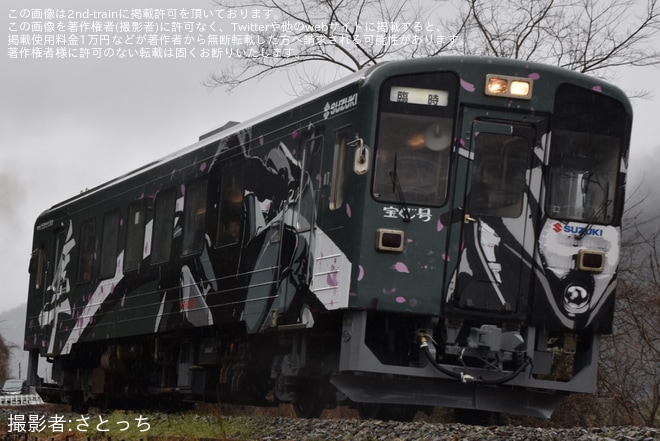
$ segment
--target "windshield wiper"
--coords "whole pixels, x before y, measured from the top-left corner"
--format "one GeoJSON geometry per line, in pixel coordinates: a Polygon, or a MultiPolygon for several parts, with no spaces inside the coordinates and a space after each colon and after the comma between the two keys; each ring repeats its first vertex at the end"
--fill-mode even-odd
{"type": "MultiPolygon", "coordinates": [[[[608,200],[609,187],[609,183],[606,183],[606,188],[603,189],[603,201],[589,218],[587,225],[584,228],[575,238],[580,241],[585,237],[601,215],[606,214],[609,205],[614,201],[608,200]]],[[[591,180],[593,173],[589,171],[585,173],[586,179],[586,186],[584,179],[582,183],[583,199],[586,196],[589,186],[592,182],[591,180]]],[[[584,199],[583,204],[584,206],[584,199]]]]}
{"type": "Polygon", "coordinates": [[[401,187],[400,182],[397,171],[397,163],[398,165],[397,152],[394,156],[394,161],[393,170],[389,172],[392,183],[392,192],[396,193],[400,203],[402,207],[402,212],[404,222],[411,222],[411,217],[410,212],[406,203],[403,191],[401,187]]]}
{"type": "Polygon", "coordinates": [[[587,224],[581,232],[576,236],[575,235],[575,239],[582,240],[588,233],[601,215],[606,212],[607,208],[612,201],[606,200],[605,203],[600,205],[600,206],[589,219],[587,224]]]}

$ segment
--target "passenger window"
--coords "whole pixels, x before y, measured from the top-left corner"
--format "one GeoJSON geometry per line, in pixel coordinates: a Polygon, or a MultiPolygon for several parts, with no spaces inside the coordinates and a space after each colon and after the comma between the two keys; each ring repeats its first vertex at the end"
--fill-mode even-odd
{"type": "Polygon", "coordinates": [[[35,289],[41,289],[43,281],[43,277],[44,253],[44,243],[40,243],[37,249],[33,252],[30,264],[29,272],[35,276],[35,289]]]}
{"type": "Polygon", "coordinates": [[[304,142],[304,147],[302,152],[300,184],[297,208],[295,217],[293,220],[298,232],[309,230],[315,220],[315,214],[314,210],[315,204],[315,192],[319,190],[321,182],[315,182],[316,178],[320,179],[322,172],[322,157],[323,143],[324,139],[322,135],[316,135],[309,133],[313,136],[304,142]]]}
{"type": "Polygon", "coordinates": [[[241,167],[226,167],[222,180],[216,240],[216,246],[223,246],[237,243],[241,241],[242,233],[242,219],[244,192],[244,169],[241,167]]]}
{"type": "Polygon", "coordinates": [[[120,216],[119,209],[105,213],[103,220],[101,249],[100,260],[100,271],[99,278],[105,278],[111,277],[115,274],[116,268],[116,264],[118,243],[120,216]]]}
{"type": "Polygon", "coordinates": [[[124,271],[139,270],[143,255],[144,237],[145,231],[144,232],[146,213],[146,203],[143,199],[131,204],[129,208],[127,224],[127,234],[124,263],[124,271]]]}
{"type": "Polygon", "coordinates": [[[155,202],[151,252],[152,258],[152,263],[155,264],[166,262],[170,259],[171,255],[172,242],[174,225],[174,218],[176,202],[176,193],[174,189],[168,189],[158,194],[155,202]]]}
{"type": "Polygon", "coordinates": [[[203,179],[189,184],[186,188],[184,211],[184,225],[182,255],[189,255],[201,252],[203,248],[203,244],[205,233],[205,226],[207,199],[207,180],[203,179]]]}
{"type": "Polygon", "coordinates": [[[90,219],[82,224],[80,236],[80,249],[77,279],[79,283],[88,282],[92,280],[92,275],[94,256],[96,235],[95,226],[95,219],[90,219]]]}
{"type": "Polygon", "coordinates": [[[334,149],[332,175],[332,182],[330,194],[329,207],[332,211],[338,209],[343,205],[344,193],[346,146],[348,134],[344,131],[337,131],[334,149]]]}

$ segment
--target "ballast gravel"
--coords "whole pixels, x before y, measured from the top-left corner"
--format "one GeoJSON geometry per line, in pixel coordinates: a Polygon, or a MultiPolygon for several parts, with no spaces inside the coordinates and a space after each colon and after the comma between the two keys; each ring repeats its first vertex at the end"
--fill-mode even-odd
{"type": "Polygon", "coordinates": [[[477,426],[454,423],[450,424],[441,424],[421,422],[403,423],[390,421],[333,419],[313,420],[279,417],[265,419],[260,417],[251,439],[263,441],[323,441],[327,440],[364,441],[406,441],[410,440],[431,441],[454,441],[518,440],[551,441],[579,440],[583,441],[636,440],[648,441],[660,439],[660,429],[630,426],[597,428],[536,428],[517,426],[477,426]]]}

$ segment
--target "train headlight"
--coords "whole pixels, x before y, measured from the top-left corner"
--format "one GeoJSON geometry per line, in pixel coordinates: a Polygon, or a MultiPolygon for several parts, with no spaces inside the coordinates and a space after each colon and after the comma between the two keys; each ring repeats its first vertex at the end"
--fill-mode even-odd
{"type": "Polygon", "coordinates": [[[491,96],[506,97],[520,99],[531,99],[533,80],[527,78],[507,76],[488,74],[486,77],[486,83],[485,94],[491,96]]]}
{"type": "Polygon", "coordinates": [[[504,79],[492,77],[488,79],[486,90],[486,95],[494,95],[496,96],[501,95],[505,95],[508,91],[508,81],[504,79]]]}
{"type": "Polygon", "coordinates": [[[530,89],[530,83],[527,81],[513,80],[510,84],[510,91],[511,95],[516,96],[525,97],[529,95],[530,89]]]}

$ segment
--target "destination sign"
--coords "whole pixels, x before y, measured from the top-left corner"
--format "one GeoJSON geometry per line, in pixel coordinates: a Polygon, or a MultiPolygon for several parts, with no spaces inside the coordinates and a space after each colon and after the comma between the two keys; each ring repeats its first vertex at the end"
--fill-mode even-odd
{"type": "Polygon", "coordinates": [[[448,106],[448,91],[431,89],[397,86],[392,86],[390,94],[390,99],[392,102],[434,106],[448,106]]]}

